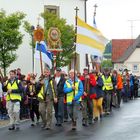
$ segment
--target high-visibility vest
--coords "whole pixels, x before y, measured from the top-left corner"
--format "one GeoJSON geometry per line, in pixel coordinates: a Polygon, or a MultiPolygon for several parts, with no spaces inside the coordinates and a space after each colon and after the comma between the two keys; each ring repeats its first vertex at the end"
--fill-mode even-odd
{"type": "MultiPolygon", "coordinates": [[[[14,100],[12,101],[17,100],[21,101],[21,93],[8,93],[6,96],[6,101],[14,100]]],[[[16,79],[12,85],[10,82],[6,81],[8,91],[9,90],[18,90],[19,88],[17,84],[21,81],[17,80],[16,82],[16,79]]]]}
{"type": "MultiPolygon", "coordinates": [[[[42,100],[44,100],[45,96],[44,91],[44,86],[42,86],[41,89],[38,94],[38,98],[42,100]]],[[[51,79],[49,82],[51,86],[52,90],[53,98],[57,97],[56,96],[56,94],[54,88],[53,81],[51,79]]]]}
{"type": "Polygon", "coordinates": [[[44,100],[44,87],[42,85],[40,92],[39,90],[38,97],[39,99],[44,100]]]}
{"type": "Polygon", "coordinates": [[[113,88],[113,86],[111,76],[110,76],[107,78],[105,78],[104,74],[102,77],[104,85],[102,89],[105,90],[112,90],[113,88]]]}
{"type": "MultiPolygon", "coordinates": [[[[66,99],[67,103],[72,103],[72,101],[74,98],[74,91],[67,93],[67,95],[66,99]]],[[[79,79],[76,83],[75,81],[75,95],[79,93],[78,92],[80,80],[79,79]]],[[[68,79],[66,82],[67,88],[71,88],[72,85],[68,82],[68,79]]],[[[79,100],[80,102],[81,100],[81,96],[79,100]]],[[[74,84],[73,83],[73,85],[74,85],[74,84]]]]}

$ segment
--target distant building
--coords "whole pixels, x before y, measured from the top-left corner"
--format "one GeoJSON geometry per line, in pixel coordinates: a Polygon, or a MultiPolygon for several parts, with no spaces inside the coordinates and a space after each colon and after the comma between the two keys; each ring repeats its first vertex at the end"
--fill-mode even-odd
{"type": "Polygon", "coordinates": [[[129,72],[132,73],[138,76],[140,76],[140,58],[139,60],[140,56],[140,35],[138,38],[134,40],[130,39],[113,39],[112,42],[112,61],[114,65],[114,68],[117,70],[124,70],[126,68],[131,71],[129,72]]]}

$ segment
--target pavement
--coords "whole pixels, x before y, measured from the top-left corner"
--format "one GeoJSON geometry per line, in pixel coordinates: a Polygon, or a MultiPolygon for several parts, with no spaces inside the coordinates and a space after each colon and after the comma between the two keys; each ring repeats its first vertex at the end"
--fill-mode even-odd
{"type": "Polygon", "coordinates": [[[9,120],[0,120],[0,127],[7,126],[9,124],[9,120]]]}
{"type": "Polygon", "coordinates": [[[31,127],[30,125],[30,121],[26,121],[21,123],[21,129],[18,131],[9,131],[7,127],[0,128],[0,139],[2,138],[5,140],[140,140],[140,99],[136,99],[134,100],[129,102],[122,105],[120,109],[113,109],[113,110],[110,116],[108,116],[104,117],[102,121],[99,121],[87,127],[82,126],[80,118],[79,119],[78,123],[78,127],[76,131],[72,131],[70,122],[64,123],[63,127],[59,128],[53,125],[53,129],[48,131],[49,130],[42,130],[39,126],[31,127]]]}

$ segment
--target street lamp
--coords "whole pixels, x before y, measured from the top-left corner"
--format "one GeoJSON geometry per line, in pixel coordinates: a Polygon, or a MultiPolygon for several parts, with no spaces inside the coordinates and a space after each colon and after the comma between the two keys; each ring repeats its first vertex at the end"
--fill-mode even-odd
{"type": "Polygon", "coordinates": [[[34,74],[34,37],[33,39],[35,27],[32,25],[31,27],[31,31],[32,43],[31,42],[32,46],[32,71],[34,74]]]}

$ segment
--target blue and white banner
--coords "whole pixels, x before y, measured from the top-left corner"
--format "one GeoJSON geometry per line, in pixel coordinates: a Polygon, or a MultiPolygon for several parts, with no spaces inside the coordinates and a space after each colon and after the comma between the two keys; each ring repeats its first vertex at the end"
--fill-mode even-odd
{"type": "Polygon", "coordinates": [[[42,55],[42,61],[49,66],[50,69],[52,69],[52,58],[53,60],[52,53],[48,51],[47,50],[47,46],[45,42],[43,41],[39,42],[41,43],[36,42],[35,54],[35,58],[38,59],[40,59],[40,51],[42,55]]]}

